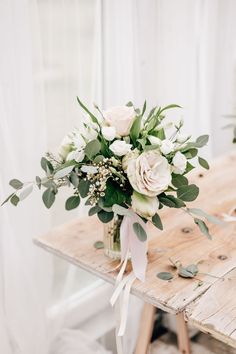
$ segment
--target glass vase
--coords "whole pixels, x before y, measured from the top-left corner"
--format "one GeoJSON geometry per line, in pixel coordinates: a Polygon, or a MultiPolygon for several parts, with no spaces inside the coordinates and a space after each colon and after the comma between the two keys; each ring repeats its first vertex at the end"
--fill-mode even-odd
{"type": "Polygon", "coordinates": [[[120,228],[123,218],[122,216],[118,215],[114,215],[113,219],[108,223],[104,224],[104,251],[107,256],[113,259],[120,259],[121,257],[120,236],[120,228]]]}

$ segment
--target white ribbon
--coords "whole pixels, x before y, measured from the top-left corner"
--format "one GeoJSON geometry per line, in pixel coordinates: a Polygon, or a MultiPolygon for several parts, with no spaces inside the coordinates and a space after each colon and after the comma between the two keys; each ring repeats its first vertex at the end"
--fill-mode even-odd
{"type": "Polygon", "coordinates": [[[134,231],[133,224],[137,221],[145,230],[146,226],[140,217],[131,210],[129,216],[124,216],[120,229],[121,257],[121,268],[116,279],[115,290],[110,300],[111,305],[115,307],[116,320],[117,324],[116,333],[117,354],[123,354],[122,336],[124,335],[127,322],[129,301],[130,293],[133,282],[137,279],[145,282],[145,276],[147,264],[147,241],[143,242],[140,241],[134,231]],[[130,253],[133,270],[129,275],[123,278],[129,256],[130,253]]]}
{"type": "Polygon", "coordinates": [[[235,222],[236,220],[236,216],[233,216],[231,215],[234,211],[235,213],[236,207],[235,205],[229,212],[228,214],[224,213],[222,214],[223,218],[224,221],[227,222],[235,222]]]}

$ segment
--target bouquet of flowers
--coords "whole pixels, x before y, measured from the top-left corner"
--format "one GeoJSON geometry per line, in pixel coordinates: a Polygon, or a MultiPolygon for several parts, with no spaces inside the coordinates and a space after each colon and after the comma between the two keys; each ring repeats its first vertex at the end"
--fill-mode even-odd
{"type": "MultiPolygon", "coordinates": [[[[163,229],[160,210],[164,207],[175,208],[181,208],[194,218],[195,222],[206,236],[211,237],[204,219],[211,221],[213,217],[198,209],[187,208],[186,203],[195,200],[199,193],[199,188],[194,184],[190,184],[186,176],[194,167],[190,161],[198,155],[198,150],[208,143],[208,135],[203,135],[192,141],[191,136],[182,134],[183,121],[173,122],[168,122],[165,116],[166,110],[181,107],[175,104],[164,107],[155,107],[146,114],[146,101],[141,110],[134,107],[131,102],[124,106],[115,107],[102,111],[96,106],[97,114],[93,113],[77,98],[79,104],[85,112],[87,118],[81,129],[75,129],[64,138],[57,154],[47,153],[41,160],[41,166],[45,173],[44,177],[37,176],[35,181],[24,183],[14,178],[9,183],[14,189],[13,193],[2,203],[9,201],[15,206],[32,192],[34,187],[43,190],[42,197],[43,202],[48,209],[52,206],[61,187],[70,187],[72,194],[65,202],[65,209],[70,210],[78,207],[82,198],[86,198],[85,204],[91,206],[89,216],[96,214],[101,222],[106,223],[112,222],[118,217],[116,225],[122,226],[122,221],[126,218],[132,219],[131,231],[136,235],[138,240],[144,242],[147,238],[145,223],[150,222],[159,229],[163,229]]],[[[198,157],[198,161],[201,166],[208,169],[210,165],[202,157],[198,157]]]]}

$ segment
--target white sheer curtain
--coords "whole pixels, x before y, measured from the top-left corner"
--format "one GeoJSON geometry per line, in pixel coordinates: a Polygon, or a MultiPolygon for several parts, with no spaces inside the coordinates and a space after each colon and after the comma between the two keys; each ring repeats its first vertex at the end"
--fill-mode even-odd
{"type": "MultiPolygon", "coordinates": [[[[96,100],[103,108],[133,100],[139,106],[146,97],[149,107],[155,104],[179,103],[185,108],[179,116],[184,116],[188,130],[196,134],[211,133],[211,143],[206,153],[219,153],[230,147],[230,132],[222,131],[221,127],[226,123],[223,114],[232,113],[236,96],[236,20],[236,2],[232,0],[119,0],[1,0],[0,6],[0,139],[2,150],[0,157],[0,200],[8,194],[8,179],[14,176],[25,181],[39,171],[39,160],[46,147],[53,148],[57,146],[65,132],[76,125],[81,116],[74,99],[77,94],[89,104],[96,100]]],[[[78,345],[89,341],[79,332],[58,331],[60,324],[49,323],[45,312],[51,302],[70,294],[94,279],[73,270],[32,245],[32,237],[45,231],[53,225],[77,215],[64,213],[63,194],[50,215],[42,206],[40,193],[36,193],[16,209],[11,206],[4,206],[0,211],[0,351],[5,354],[48,354],[54,334],[59,335],[51,348],[51,353],[58,354],[64,350],[63,354],[80,353],[78,345]]],[[[140,310],[140,303],[134,298],[131,310],[129,330],[125,340],[127,354],[131,354],[135,344],[140,310]]],[[[98,353],[102,348],[96,346],[98,353]]]]}
{"type": "Polygon", "coordinates": [[[143,0],[104,0],[104,20],[103,24],[104,38],[103,46],[104,58],[104,101],[105,105],[117,104],[131,100],[140,106],[146,97],[149,107],[156,104],[164,105],[171,103],[178,103],[184,108],[178,115],[184,117],[187,131],[197,134],[210,133],[211,137],[210,143],[206,153],[217,154],[230,148],[230,133],[221,130],[226,121],[222,116],[227,113],[231,112],[236,102],[236,23],[235,19],[236,11],[236,2],[232,0],[151,0],[147,2],[143,0]]]}
{"type": "MultiPolygon", "coordinates": [[[[92,102],[94,68],[93,68],[95,28],[93,19],[97,10],[95,1],[82,1],[2,0],[0,5],[0,139],[2,150],[0,157],[1,170],[0,181],[0,198],[1,202],[11,191],[7,186],[9,179],[16,177],[23,181],[27,181],[36,174],[40,174],[39,162],[40,158],[48,147],[52,148],[59,143],[66,131],[73,128],[80,113],[77,109],[75,96],[82,92],[82,98],[92,102]],[[82,51],[87,50],[87,61],[82,51]]],[[[56,205],[57,212],[49,213],[43,208],[40,193],[35,193],[16,208],[6,204],[0,211],[0,352],[6,354],[60,354],[90,354],[94,353],[103,354],[108,353],[98,344],[91,343],[91,338],[76,330],[59,330],[64,320],[58,315],[55,321],[49,321],[46,314],[51,302],[61,298],[61,294],[68,295],[87,284],[89,277],[83,273],[78,274],[83,278],[78,287],[75,280],[80,278],[73,272],[74,282],[67,282],[69,272],[67,267],[48,254],[33,245],[31,238],[45,232],[57,222],[72,216],[62,214],[63,206],[60,202],[56,205]]]]}

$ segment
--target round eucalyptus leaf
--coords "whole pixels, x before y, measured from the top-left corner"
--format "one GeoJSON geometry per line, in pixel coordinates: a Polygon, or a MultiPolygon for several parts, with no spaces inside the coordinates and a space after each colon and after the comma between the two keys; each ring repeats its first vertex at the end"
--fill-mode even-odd
{"type": "Polygon", "coordinates": [[[173,274],[169,272],[161,272],[156,275],[159,279],[167,281],[173,279],[173,274]]]}

